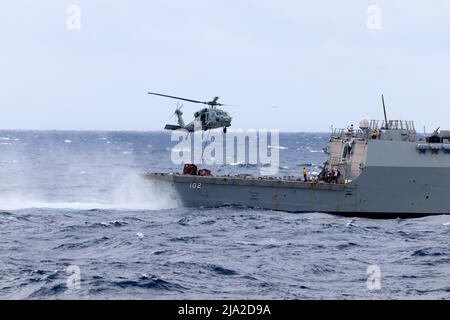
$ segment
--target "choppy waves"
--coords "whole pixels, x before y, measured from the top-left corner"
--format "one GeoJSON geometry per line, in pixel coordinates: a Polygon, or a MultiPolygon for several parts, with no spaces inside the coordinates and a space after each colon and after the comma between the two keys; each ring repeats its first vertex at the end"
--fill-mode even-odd
{"type": "Polygon", "coordinates": [[[297,215],[287,213],[229,208],[196,210],[174,209],[151,211],[113,211],[105,210],[31,209],[0,213],[0,224],[3,241],[0,248],[2,256],[0,279],[0,294],[1,298],[53,299],[87,298],[93,299],[128,298],[146,299],[223,298],[235,299],[244,298],[324,299],[337,298],[447,298],[450,287],[446,283],[450,253],[447,243],[449,228],[444,224],[449,221],[447,216],[432,217],[410,220],[387,220],[351,219],[316,213],[297,215]],[[370,264],[381,267],[381,289],[373,291],[367,288],[367,268],[370,264]],[[70,289],[67,283],[70,275],[67,271],[69,266],[78,266],[81,272],[80,289],[70,289]]]}

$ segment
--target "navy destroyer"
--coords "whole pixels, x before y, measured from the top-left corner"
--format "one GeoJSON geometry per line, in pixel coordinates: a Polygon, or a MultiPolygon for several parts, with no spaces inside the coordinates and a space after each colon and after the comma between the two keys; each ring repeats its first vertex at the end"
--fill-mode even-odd
{"type": "Polygon", "coordinates": [[[171,173],[146,173],[146,178],[163,182],[173,185],[182,204],[187,207],[217,207],[229,205],[292,212],[320,212],[351,216],[365,216],[385,218],[414,217],[429,215],[450,214],[450,131],[438,130],[428,137],[419,137],[412,121],[390,120],[381,121],[362,121],[357,129],[350,128],[333,131],[328,146],[324,151],[328,157],[320,176],[306,180],[271,177],[197,175],[195,171],[183,174],[171,173]]]}

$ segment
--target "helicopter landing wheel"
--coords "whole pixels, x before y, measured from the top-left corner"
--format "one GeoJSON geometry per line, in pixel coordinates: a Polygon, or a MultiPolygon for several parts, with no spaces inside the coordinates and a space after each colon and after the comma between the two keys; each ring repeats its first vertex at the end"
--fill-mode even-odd
{"type": "Polygon", "coordinates": [[[227,128],[225,126],[223,129],[223,133],[227,134],[225,133],[227,133],[227,128]]]}

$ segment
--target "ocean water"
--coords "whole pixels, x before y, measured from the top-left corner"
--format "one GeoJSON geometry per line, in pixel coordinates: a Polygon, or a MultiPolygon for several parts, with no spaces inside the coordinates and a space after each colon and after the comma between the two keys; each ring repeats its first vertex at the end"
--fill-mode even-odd
{"type": "MultiPolygon", "coordinates": [[[[60,132],[0,131],[0,299],[314,299],[414,299],[433,299],[450,298],[450,215],[412,219],[375,220],[360,218],[348,218],[319,213],[297,214],[234,208],[188,209],[180,207],[172,190],[142,179],[140,174],[146,171],[166,172],[182,170],[170,162],[170,151],[174,144],[167,133],[113,132],[60,132]],[[368,269],[381,272],[372,284],[368,269]]],[[[317,172],[325,159],[321,151],[328,143],[328,134],[293,133],[280,135],[280,175],[299,175],[304,165],[317,172]]],[[[258,168],[242,164],[210,168],[216,173],[256,173],[258,168]]]]}

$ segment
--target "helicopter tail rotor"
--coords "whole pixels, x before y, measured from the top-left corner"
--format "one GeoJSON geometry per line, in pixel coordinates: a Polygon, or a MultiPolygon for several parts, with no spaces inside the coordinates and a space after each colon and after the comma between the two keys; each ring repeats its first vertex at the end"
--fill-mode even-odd
{"type": "Polygon", "coordinates": [[[178,120],[178,125],[181,127],[185,127],[185,124],[182,116],[183,114],[184,113],[180,110],[183,108],[183,104],[177,103],[177,107],[172,117],[177,116],[178,120]]]}
{"type": "Polygon", "coordinates": [[[178,102],[177,101],[177,105],[176,109],[172,115],[170,119],[174,118],[176,116],[181,116],[183,114],[181,110],[183,108],[183,104],[181,104],[178,102]]]}

